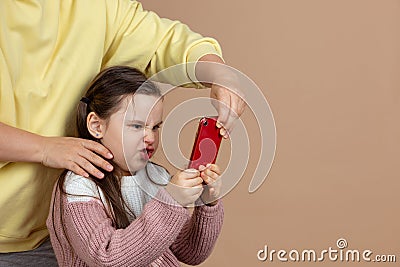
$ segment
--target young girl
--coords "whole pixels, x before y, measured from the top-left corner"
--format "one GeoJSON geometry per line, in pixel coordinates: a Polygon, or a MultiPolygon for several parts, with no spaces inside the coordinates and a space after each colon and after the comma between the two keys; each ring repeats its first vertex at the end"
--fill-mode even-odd
{"type": "Polygon", "coordinates": [[[115,156],[110,162],[115,168],[101,180],[93,177],[86,178],[65,170],[55,186],[51,208],[47,224],[59,266],[180,266],[179,261],[192,265],[201,264],[210,254],[222,227],[223,215],[223,208],[220,200],[215,200],[221,187],[219,166],[212,164],[199,167],[200,171],[191,169],[176,173],[171,179],[165,168],[149,161],[157,149],[159,140],[159,129],[162,122],[163,99],[159,90],[154,84],[147,82],[143,74],[132,68],[119,66],[106,69],[98,75],[90,85],[85,96],[81,100],[78,107],[77,122],[78,137],[98,141],[108,148],[115,156]],[[209,204],[196,206],[191,217],[186,207],[193,203],[203,201],[209,204]],[[203,188],[203,181],[209,185],[203,188]]]}

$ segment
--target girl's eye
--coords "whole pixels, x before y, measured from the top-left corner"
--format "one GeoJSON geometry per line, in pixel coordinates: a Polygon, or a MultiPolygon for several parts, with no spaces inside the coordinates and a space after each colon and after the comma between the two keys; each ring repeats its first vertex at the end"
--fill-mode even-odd
{"type": "Polygon", "coordinates": [[[153,127],[152,130],[155,131],[159,130],[161,126],[159,125],[157,125],[153,127]]]}
{"type": "Polygon", "coordinates": [[[143,126],[139,124],[132,124],[130,125],[133,129],[138,130],[144,129],[143,128],[143,126]]]}

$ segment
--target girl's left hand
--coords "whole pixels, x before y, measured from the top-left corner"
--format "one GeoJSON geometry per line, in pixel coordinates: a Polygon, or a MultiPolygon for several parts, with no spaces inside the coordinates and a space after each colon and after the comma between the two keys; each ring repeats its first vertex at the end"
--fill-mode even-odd
{"type": "Polygon", "coordinates": [[[200,165],[199,167],[200,175],[203,180],[207,185],[206,187],[205,185],[203,192],[200,197],[202,201],[206,204],[210,206],[216,205],[218,202],[218,198],[220,194],[222,183],[221,179],[220,178],[221,172],[219,166],[215,164],[207,164],[206,166],[200,165]]]}

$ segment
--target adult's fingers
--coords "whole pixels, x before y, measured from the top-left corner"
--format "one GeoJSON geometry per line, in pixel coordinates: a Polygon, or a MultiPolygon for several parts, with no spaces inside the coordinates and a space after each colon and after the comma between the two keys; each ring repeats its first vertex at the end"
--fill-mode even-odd
{"type": "Polygon", "coordinates": [[[79,152],[79,155],[86,159],[87,160],[92,164],[97,167],[99,167],[103,169],[108,171],[112,171],[113,167],[110,163],[108,163],[105,159],[98,155],[87,149],[84,150],[79,152]]]}
{"type": "Polygon", "coordinates": [[[229,107],[225,106],[229,104],[230,104],[230,100],[230,99],[227,100],[229,101],[228,103],[226,102],[222,103],[218,103],[217,109],[218,115],[217,121],[220,122],[220,126],[222,126],[226,128],[226,126],[229,120],[229,114],[230,112],[229,107]]]}
{"type": "Polygon", "coordinates": [[[243,94],[239,94],[239,92],[235,92],[231,91],[230,93],[231,99],[231,109],[236,116],[239,117],[242,115],[245,109],[246,105],[243,94]]]}
{"type": "Polygon", "coordinates": [[[113,157],[113,156],[109,150],[101,144],[97,142],[90,140],[82,140],[83,142],[82,144],[85,148],[90,150],[98,154],[103,157],[108,159],[112,159],[113,157]]]}
{"type": "Polygon", "coordinates": [[[68,167],[67,165],[67,169],[68,169],[78,175],[88,178],[89,176],[90,175],[77,164],[76,163],[71,161],[69,165],[68,167]]]}
{"type": "Polygon", "coordinates": [[[217,110],[218,114],[218,121],[222,123],[223,125],[227,121],[229,114],[230,101],[230,97],[228,93],[227,94],[228,90],[219,86],[214,84],[211,88],[210,95],[212,103],[217,110]]]}
{"type": "MultiPolygon", "coordinates": [[[[216,99],[213,100],[213,104],[216,108],[218,112],[218,121],[229,131],[233,130],[234,123],[240,116],[244,111],[246,105],[241,95],[237,92],[217,85],[213,85],[211,97],[216,99]]],[[[226,133],[221,130],[221,134],[226,138],[226,133]]],[[[220,127],[222,125],[216,125],[220,127]]]]}
{"type": "Polygon", "coordinates": [[[104,178],[104,174],[99,170],[91,163],[85,158],[83,157],[78,157],[80,158],[76,159],[76,163],[80,166],[79,167],[83,169],[87,172],[99,179],[104,178]]]}
{"type": "Polygon", "coordinates": [[[233,130],[235,123],[239,117],[238,117],[236,113],[231,110],[228,116],[228,117],[225,122],[224,127],[227,131],[227,135],[228,134],[233,130]]]}

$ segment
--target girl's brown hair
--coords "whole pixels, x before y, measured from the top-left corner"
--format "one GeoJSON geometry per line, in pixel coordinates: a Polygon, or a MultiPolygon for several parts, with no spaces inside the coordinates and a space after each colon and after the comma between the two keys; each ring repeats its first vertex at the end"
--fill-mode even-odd
{"type": "MultiPolygon", "coordinates": [[[[87,139],[99,142],[99,140],[91,135],[87,128],[87,117],[90,112],[95,112],[100,118],[105,120],[109,119],[112,114],[118,110],[122,100],[126,97],[136,94],[142,94],[156,96],[162,98],[161,92],[153,83],[149,82],[141,72],[133,68],[125,66],[115,66],[106,69],[99,73],[89,85],[85,95],[79,103],[76,118],[76,136],[79,138],[87,139]]],[[[121,171],[115,163],[110,159],[109,162],[114,168],[112,172],[104,172],[106,176],[102,179],[98,179],[92,176],[88,177],[102,190],[109,212],[114,226],[118,229],[127,227],[129,224],[128,213],[135,218],[135,215],[127,206],[122,196],[121,189],[121,179],[122,175],[121,171]]],[[[57,182],[57,186],[61,195],[68,195],[64,188],[64,184],[68,170],[64,170],[57,182]]],[[[62,200],[60,202],[60,218],[62,226],[63,214],[62,200]]],[[[55,217],[53,213],[53,227],[55,217]]],[[[66,237],[68,238],[63,228],[66,237]]]]}

